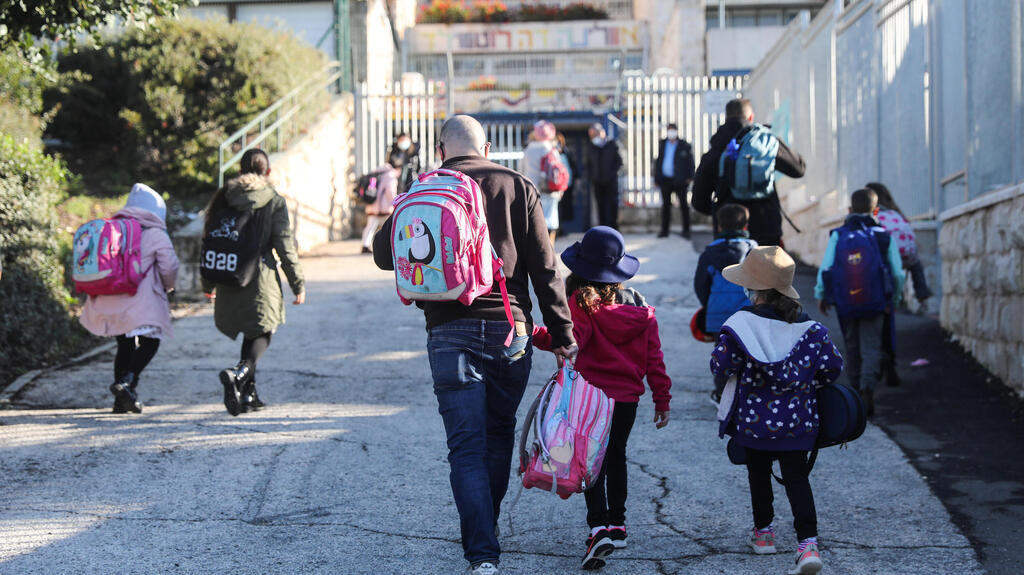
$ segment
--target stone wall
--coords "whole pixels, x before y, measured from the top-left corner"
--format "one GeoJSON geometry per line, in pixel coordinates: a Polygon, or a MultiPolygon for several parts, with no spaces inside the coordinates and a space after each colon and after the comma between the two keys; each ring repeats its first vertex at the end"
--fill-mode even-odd
{"type": "MultiPolygon", "coordinates": [[[[352,94],[345,94],[336,99],[315,125],[307,131],[303,137],[283,151],[271,155],[271,180],[280,194],[286,198],[300,255],[326,242],[350,238],[354,233],[353,203],[350,192],[353,186],[354,146],[353,100],[352,94]]],[[[174,233],[172,239],[181,264],[177,285],[178,297],[182,299],[198,299],[201,295],[199,267],[202,221],[201,214],[193,222],[174,233]]]]}
{"type": "Polygon", "coordinates": [[[1019,184],[984,196],[941,214],[942,226],[939,235],[939,247],[941,252],[943,297],[941,312],[941,323],[969,353],[1008,385],[1024,395],[1024,184],[1019,184]]]}

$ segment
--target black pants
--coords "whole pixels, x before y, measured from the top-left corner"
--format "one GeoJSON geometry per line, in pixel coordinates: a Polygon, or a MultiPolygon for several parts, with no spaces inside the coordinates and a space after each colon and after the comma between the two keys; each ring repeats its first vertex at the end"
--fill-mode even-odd
{"type": "Polygon", "coordinates": [[[598,215],[598,224],[618,229],[618,208],[619,204],[618,191],[618,184],[617,182],[609,184],[593,184],[593,188],[598,215]]]}
{"type": "Polygon", "coordinates": [[[614,407],[608,445],[601,471],[595,484],[584,492],[588,512],[587,521],[590,528],[612,525],[625,525],[625,519],[627,492],[627,468],[626,447],[629,435],[635,421],[638,403],[616,403],[614,407]]]}
{"type": "Polygon", "coordinates": [[[156,338],[140,337],[130,337],[123,335],[116,336],[117,348],[114,364],[114,370],[115,380],[119,380],[127,372],[135,375],[132,386],[137,385],[138,377],[150,362],[158,351],[160,340],[156,338]]]}
{"type": "Polygon", "coordinates": [[[263,354],[268,348],[271,342],[272,333],[268,332],[254,338],[244,338],[242,344],[240,357],[241,361],[248,365],[250,372],[254,374],[257,362],[263,354]]]}
{"type": "Polygon", "coordinates": [[[670,232],[672,206],[671,201],[674,193],[679,199],[682,216],[683,229],[683,233],[688,235],[691,227],[690,220],[690,213],[687,195],[688,186],[674,183],[666,183],[660,187],[662,197],[661,220],[661,227],[660,231],[662,235],[666,235],[670,232]]]}
{"type": "Polygon", "coordinates": [[[772,461],[777,459],[780,463],[781,473],[794,518],[794,526],[799,540],[817,536],[817,527],[816,512],[813,496],[808,477],[807,452],[801,451],[776,452],[771,451],[763,451],[747,448],[747,462],[748,476],[755,527],[763,530],[774,520],[773,495],[772,461]]]}

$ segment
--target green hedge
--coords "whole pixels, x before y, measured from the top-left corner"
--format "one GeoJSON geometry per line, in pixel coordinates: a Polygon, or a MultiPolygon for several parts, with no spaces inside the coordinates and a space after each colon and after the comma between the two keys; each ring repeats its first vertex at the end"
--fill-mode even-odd
{"type": "Polygon", "coordinates": [[[51,363],[81,350],[91,339],[69,312],[69,305],[73,300],[64,285],[59,239],[62,232],[59,228],[54,207],[61,199],[67,175],[61,161],[45,155],[29,142],[19,141],[7,134],[0,133],[0,253],[3,263],[3,273],[0,279],[0,387],[25,371],[51,363]]]}
{"type": "Polygon", "coordinates": [[[249,24],[188,19],[162,20],[147,29],[132,29],[93,48],[62,56],[59,65],[62,72],[78,71],[84,77],[63,90],[47,95],[60,108],[47,133],[71,143],[74,170],[86,172],[106,169],[117,173],[114,178],[103,178],[112,193],[123,193],[122,187],[135,180],[146,181],[180,199],[207,195],[215,182],[219,142],[326,64],[325,55],[290,35],[249,24]]]}

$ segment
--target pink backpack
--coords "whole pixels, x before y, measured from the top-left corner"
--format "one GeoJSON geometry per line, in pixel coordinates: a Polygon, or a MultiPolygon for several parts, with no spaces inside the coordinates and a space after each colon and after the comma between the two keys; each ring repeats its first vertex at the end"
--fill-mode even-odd
{"type": "Polygon", "coordinates": [[[524,488],[535,487],[556,493],[563,499],[587,489],[596,482],[602,466],[607,448],[614,406],[614,401],[605,395],[603,391],[590,384],[567,362],[545,385],[528,412],[520,440],[520,471],[524,488]],[[534,435],[532,443],[526,446],[531,427],[534,435]]]}
{"type": "Polygon", "coordinates": [[[78,228],[74,235],[72,270],[72,276],[77,290],[90,295],[135,294],[145,274],[141,268],[141,225],[136,219],[127,217],[116,217],[109,219],[98,219],[87,222],[78,228]]]}
{"type": "Polygon", "coordinates": [[[415,301],[457,301],[468,306],[479,296],[489,294],[496,282],[500,288],[507,318],[513,327],[506,341],[506,347],[514,335],[514,323],[501,261],[490,242],[483,195],[478,185],[473,179],[458,171],[442,169],[420,175],[409,190],[395,199],[392,221],[392,252],[398,295],[406,306],[415,301]]]}
{"type": "Polygon", "coordinates": [[[541,160],[541,172],[544,174],[547,191],[552,193],[563,192],[567,190],[569,186],[570,178],[569,172],[562,160],[558,150],[553,148],[541,160]]]}

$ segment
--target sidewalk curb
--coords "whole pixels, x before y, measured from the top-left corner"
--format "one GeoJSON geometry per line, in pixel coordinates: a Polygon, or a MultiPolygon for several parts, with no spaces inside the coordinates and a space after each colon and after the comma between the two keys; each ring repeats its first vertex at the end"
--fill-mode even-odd
{"type": "MultiPolygon", "coordinates": [[[[44,374],[62,370],[114,349],[116,345],[116,341],[108,341],[93,348],[65,362],[45,368],[32,370],[21,375],[0,392],[0,409],[10,406],[14,397],[30,387],[33,382],[44,374]]],[[[194,315],[210,304],[204,302],[188,303],[183,309],[172,310],[171,314],[173,321],[194,315]]]]}

